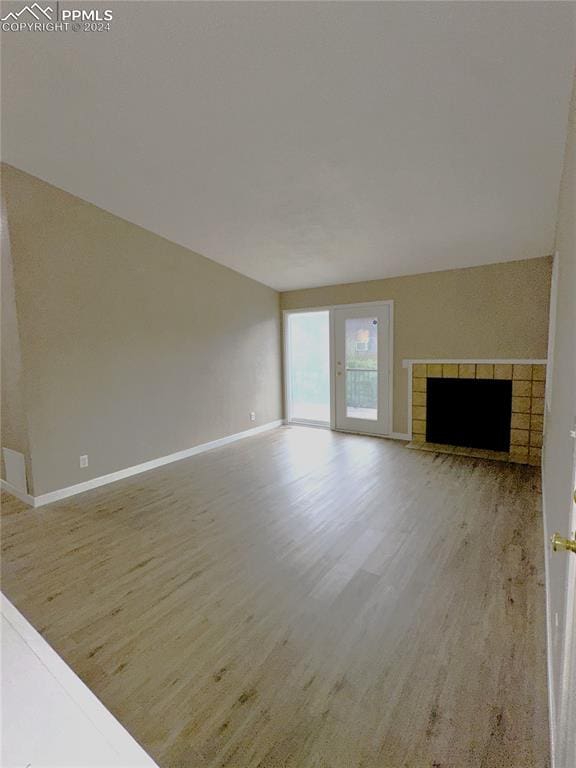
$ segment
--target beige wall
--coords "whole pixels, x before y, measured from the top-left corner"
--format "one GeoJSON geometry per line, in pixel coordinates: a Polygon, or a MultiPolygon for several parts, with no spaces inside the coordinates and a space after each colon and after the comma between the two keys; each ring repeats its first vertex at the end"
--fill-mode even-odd
{"type": "MultiPolygon", "coordinates": [[[[16,311],[12,262],[6,209],[3,197],[0,204],[1,289],[1,343],[2,353],[1,376],[1,446],[23,453],[28,463],[28,433],[22,395],[22,374],[20,340],[16,311]]],[[[2,477],[6,478],[3,457],[2,458],[2,477]]]]}
{"type": "Polygon", "coordinates": [[[16,169],[4,166],[2,180],[9,221],[24,376],[24,394],[33,470],[33,494],[38,495],[269,422],[282,417],[278,294],[265,286],[112,215],[16,169]],[[79,469],[79,454],[89,454],[89,469],[79,469]],[[248,419],[251,409],[258,415],[255,424],[248,419]]]}
{"type": "Polygon", "coordinates": [[[402,367],[402,359],[410,358],[545,358],[547,353],[547,336],[551,259],[547,257],[537,259],[373,281],[281,293],[281,308],[289,309],[392,299],[394,303],[394,402],[393,431],[404,433],[407,429],[407,370],[402,367]]]}
{"type": "MultiPolygon", "coordinates": [[[[572,505],[571,498],[574,480],[575,442],[569,434],[576,423],[576,84],[575,80],[570,116],[569,128],[560,198],[556,239],[557,263],[554,333],[551,342],[552,365],[549,374],[543,458],[544,502],[545,521],[548,534],[558,531],[566,537],[576,528],[576,519],[571,517],[572,505]]],[[[548,549],[548,584],[549,614],[554,693],[557,714],[560,718],[562,642],[567,620],[566,596],[568,556],[563,553],[550,554],[548,549]],[[558,626],[554,616],[558,615],[558,626]]],[[[562,754],[562,738],[560,734],[557,758],[558,768],[574,764],[574,753],[569,761],[567,755],[562,754]]],[[[573,736],[576,699],[568,727],[573,736]]],[[[576,680],[566,681],[574,696],[576,680]]]]}

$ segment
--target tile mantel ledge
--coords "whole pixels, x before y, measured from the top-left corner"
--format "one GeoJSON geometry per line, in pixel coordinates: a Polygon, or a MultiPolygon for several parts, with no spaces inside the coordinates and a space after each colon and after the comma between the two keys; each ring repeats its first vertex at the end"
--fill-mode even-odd
{"type": "Polygon", "coordinates": [[[402,360],[402,367],[407,368],[413,364],[509,364],[524,365],[528,364],[535,365],[547,365],[547,359],[527,358],[520,359],[514,358],[410,358],[402,360]]]}

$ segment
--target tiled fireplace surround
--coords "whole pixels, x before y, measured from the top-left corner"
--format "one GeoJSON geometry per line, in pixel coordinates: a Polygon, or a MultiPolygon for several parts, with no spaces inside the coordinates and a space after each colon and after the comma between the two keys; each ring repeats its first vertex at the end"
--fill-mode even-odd
{"type": "MultiPolygon", "coordinates": [[[[415,362],[411,364],[412,374],[412,447],[418,447],[418,442],[426,445],[426,395],[428,378],[507,379],[512,381],[512,412],[510,434],[510,452],[499,457],[512,462],[535,465],[540,465],[543,431],[544,397],[546,370],[546,363],[495,363],[457,362],[419,363],[415,362]]],[[[455,453],[471,453],[465,449],[453,448],[455,453]]],[[[478,453],[490,457],[491,451],[479,451],[478,453]]]]}

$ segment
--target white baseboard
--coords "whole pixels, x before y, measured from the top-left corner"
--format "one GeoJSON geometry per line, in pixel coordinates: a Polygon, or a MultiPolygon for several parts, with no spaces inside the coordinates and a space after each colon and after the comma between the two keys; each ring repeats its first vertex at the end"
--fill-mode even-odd
{"type": "Polygon", "coordinates": [[[25,503],[31,506],[35,506],[34,501],[34,497],[22,491],[9,483],[5,479],[0,479],[0,487],[8,493],[14,496],[25,503]]]}
{"type": "MultiPolygon", "coordinates": [[[[30,506],[36,508],[133,476],[225,445],[281,426],[287,422],[283,420],[277,420],[260,426],[168,455],[77,484],[36,496],[23,493],[5,481],[1,480],[1,486],[4,490],[30,506]]],[[[410,436],[406,433],[398,433],[394,432],[387,435],[378,435],[386,438],[410,441],[410,436]]]]}
{"type": "Polygon", "coordinates": [[[284,423],[281,419],[212,441],[130,467],[74,485],[61,489],[36,496],[30,496],[23,494],[2,480],[2,486],[5,490],[31,506],[37,508],[120,480],[178,461],[278,427],[284,423]]]}
{"type": "Polygon", "coordinates": [[[386,437],[393,439],[404,441],[410,441],[412,440],[412,436],[408,433],[393,432],[385,436],[386,437]]]}
{"type": "Polygon", "coordinates": [[[291,421],[284,419],[282,423],[288,426],[298,426],[320,428],[327,429],[350,434],[360,434],[358,435],[366,434],[369,436],[406,441],[412,441],[412,436],[408,433],[392,432],[387,434],[365,433],[354,432],[347,430],[339,430],[327,424],[321,423],[317,423],[310,421],[291,421]]]}

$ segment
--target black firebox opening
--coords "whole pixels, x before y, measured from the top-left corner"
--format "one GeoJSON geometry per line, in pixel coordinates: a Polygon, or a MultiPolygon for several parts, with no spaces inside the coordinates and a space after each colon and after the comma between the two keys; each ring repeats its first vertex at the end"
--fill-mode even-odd
{"type": "Polygon", "coordinates": [[[498,451],[508,451],[510,447],[510,432],[512,401],[512,382],[507,380],[438,378],[427,378],[426,440],[430,442],[474,448],[492,449],[498,451]]]}

